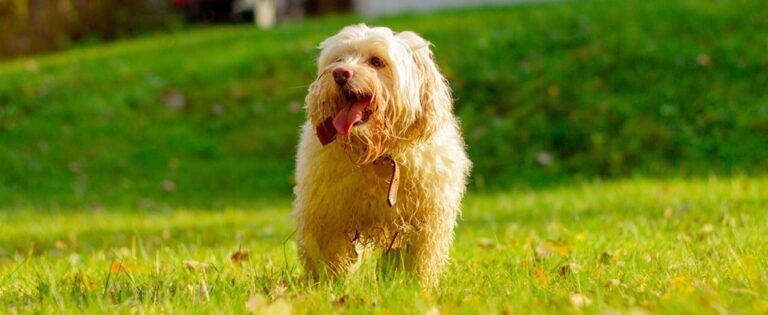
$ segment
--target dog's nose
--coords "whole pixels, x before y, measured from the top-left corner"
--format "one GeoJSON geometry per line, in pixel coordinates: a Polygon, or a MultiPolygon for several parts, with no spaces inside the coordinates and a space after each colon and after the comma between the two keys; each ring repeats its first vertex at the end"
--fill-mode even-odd
{"type": "Polygon", "coordinates": [[[344,68],[339,68],[333,71],[333,76],[336,83],[341,86],[345,85],[349,79],[353,76],[353,72],[351,70],[344,68]]]}

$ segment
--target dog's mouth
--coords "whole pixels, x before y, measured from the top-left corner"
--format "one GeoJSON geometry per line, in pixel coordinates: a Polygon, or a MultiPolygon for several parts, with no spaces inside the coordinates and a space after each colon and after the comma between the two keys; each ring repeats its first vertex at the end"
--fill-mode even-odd
{"type": "Polygon", "coordinates": [[[342,94],[344,105],[334,117],[328,117],[316,126],[316,133],[322,145],[324,146],[334,141],[337,134],[348,136],[352,127],[362,124],[368,121],[373,112],[369,107],[372,99],[372,95],[367,93],[344,90],[342,94]]]}
{"type": "Polygon", "coordinates": [[[372,114],[372,110],[369,108],[372,98],[371,94],[349,90],[345,90],[342,94],[345,102],[340,110],[333,119],[333,125],[337,132],[343,136],[347,136],[352,128],[353,127],[367,122],[372,114]]]}

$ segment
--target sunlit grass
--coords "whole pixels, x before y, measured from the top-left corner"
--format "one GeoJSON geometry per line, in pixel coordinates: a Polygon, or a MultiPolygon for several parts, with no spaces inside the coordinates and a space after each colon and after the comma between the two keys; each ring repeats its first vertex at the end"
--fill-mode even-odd
{"type": "Polygon", "coordinates": [[[347,15],[286,23],[265,32],[250,25],[201,27],[0,63],[0,208],[88,208],[93,205],[142,204],[142,200],[208,207],[290,194],[298,129],[307,115],[302,109],[307,90],[316,73],[317,44],[346,25],[361,22],[417,32],[433,43],[434,56],[455,94],[455,113],[460,118],[469,154],[475,165],[469,188],[476,191],[520,185],[544,185],[561,182],[563,177],[624,176],[635,174],[670,176],[752,173],[768,174],[768,103],[765,49],[768,45],[768,4],[752,0],[712,1],[687,0],[567,1],[370,18],[347,15]]]}
{"type": "Polygon", "coordinates": [[[452,254],[453,260],[438,289],[422,291],[409,275],[380,276],[375,254],[367,257],[359,270],[346,278],[315,284],[304,281],[297,260],[288,200],[278,201],[275,206],[210,209],[176,209],[134,212],[129,209],[43,213],[22,210],[0,214],[0,302],[6,311],[37,311],[78,313],[84,311],[178,311],[187,313],[240,312],[250,309],[281,311],[289,308],[299,313],[348,311],[424,313],[434,309],[444,312],[600,312],[612,310],[660,313],[768,312],[766,277],[766,227],[768,223],[768,182],[765,178],[709,179],[693,180],[633,180],[585,183],[568,187],[468,196],[452,254]],[[234,261],[231,256],[238,251],[248,252],[248,260],[234,261]]]}
{"type": "Polygon", "coordinates": [[[756,1],[575,1],[367,19],[343,16],[289,23],[266,32],[249,26],[201,28],[0,63],[0,313],[241,313],[245,311],[285,313],[496,313],[768,313],[768,236],[768,180],[765,176],[768,139],[765,57],[768,6],[756,1]],[[453,259],[438,288],[423,291],[409,274],[380,274],[375,253],[366,258],[358,271],[346,277],[317,284],[305,281],[298,263],[289,212],[297,131],[305,116],[301,103],[315,74],[316,45],[343,25],[362,21],[417,31],[434,43],[435,57],[455,93],[455,105],[475,168],[452,254],[453,259]],[[622,180],[578,181],[599,176],[627,177],[634,173],[649,176],[622,180]],[[709,174],[751,174],[705,178],[709,174]]]}

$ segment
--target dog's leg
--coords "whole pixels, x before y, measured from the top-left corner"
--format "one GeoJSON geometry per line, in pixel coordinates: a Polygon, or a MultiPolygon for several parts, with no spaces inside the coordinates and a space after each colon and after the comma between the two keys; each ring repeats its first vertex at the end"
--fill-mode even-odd
{"type": "Polygon", "coordinates": [[[299,243],[299,254],[306,271],[316,280],[320,280],[326,278],[333,278],[346,272],[350,266],[354,263],[357,257],[353,242],[343,233],[325,232],[327,233],[306,234],[302,234],[299,243]]]}
{"type": "Polygon", "coordinates": [[[453,240],[453,231],[455,224],[455,218],[452,216],[447,216],[433,221],[424,221],[429,223],[422,227],[414,236],[411,243],[411,247],[407,254],[407,266],[418,275],[423,286],[430,287],[437,285],[438,279],[441,272],[447,263],[449,258],[449,253],[453,240]]]}

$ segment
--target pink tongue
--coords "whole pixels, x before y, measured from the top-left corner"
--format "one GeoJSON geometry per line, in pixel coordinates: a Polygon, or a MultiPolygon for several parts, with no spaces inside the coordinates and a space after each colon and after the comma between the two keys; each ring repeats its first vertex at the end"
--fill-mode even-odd
{"type": "Polygon", "coordinates": [[[342,109],[336,116],[333,120],[333,124],[337,132],[345,136],[347,136],[354,124],[362,120],[363,116],[363,112],[369,104],[370,100],[368,99],[362,99],[342,109]]]}

